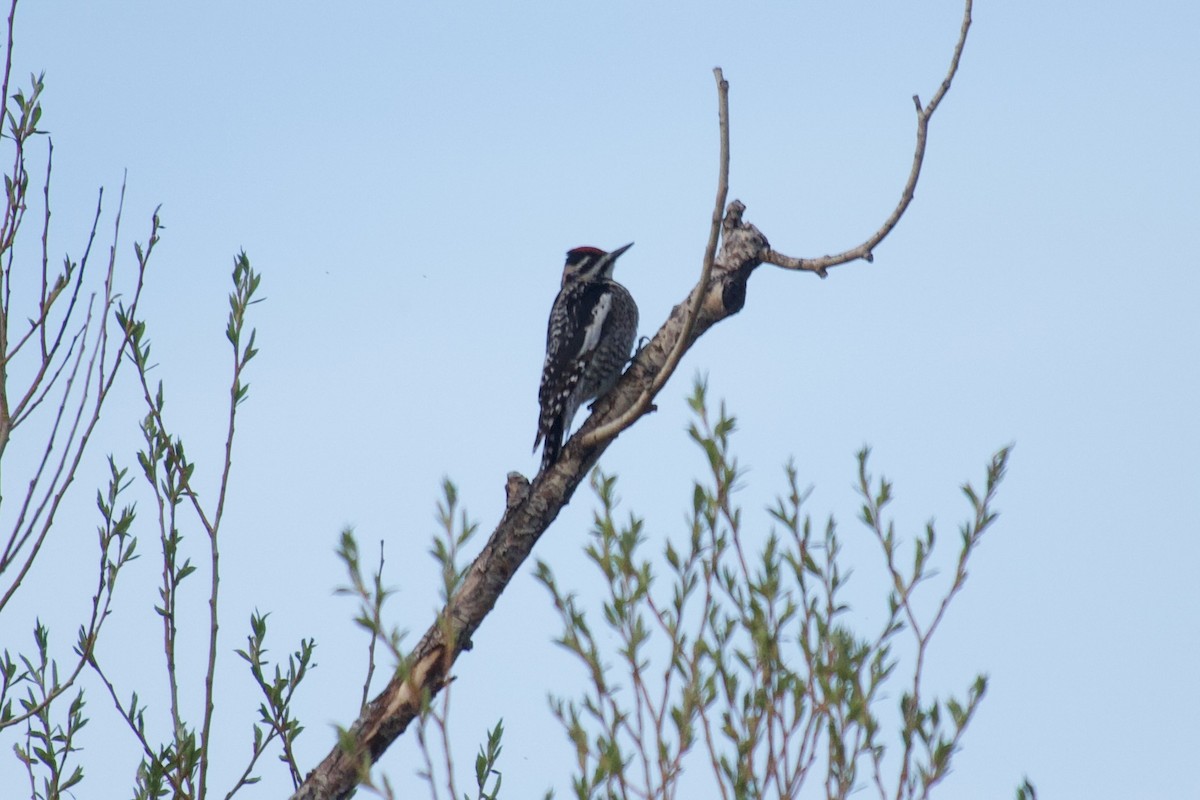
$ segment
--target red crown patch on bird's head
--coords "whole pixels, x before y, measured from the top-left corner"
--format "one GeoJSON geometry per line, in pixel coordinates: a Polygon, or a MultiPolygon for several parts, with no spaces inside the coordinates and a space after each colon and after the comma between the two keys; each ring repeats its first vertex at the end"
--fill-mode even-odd
{"type": "Polygon", "coordinates": [[[573,248],[567,252],[568,257],[574,256],[591,255],[602,255],[606,252],[593,246],[581,246],[579,247],[573,248]]]}

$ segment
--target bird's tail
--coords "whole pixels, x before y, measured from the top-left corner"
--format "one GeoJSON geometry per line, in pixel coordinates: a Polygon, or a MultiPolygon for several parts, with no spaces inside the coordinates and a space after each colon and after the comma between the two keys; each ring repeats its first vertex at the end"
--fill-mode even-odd
{"type": "Polygon", "coordinates": [[[556,462],[561,452],[563,432],[561,419],[552,419],[544,429],[540,430],[534,446],[536,451],[537,443],[544,439],[543,453],[540,470],[545,471],[556,462]]]}

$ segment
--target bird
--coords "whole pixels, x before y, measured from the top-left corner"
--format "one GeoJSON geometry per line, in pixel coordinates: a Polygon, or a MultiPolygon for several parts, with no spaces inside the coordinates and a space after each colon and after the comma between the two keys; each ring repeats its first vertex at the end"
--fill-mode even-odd
{"type": "Polygon", "coordinates": [[[556,461],[579,405],[605,395],[615,385],[631,355],[638,324],[638,308],[630,292],[612,278],[616,259],[632,246],[632,242],[609,252],[593,247],[577,247],[567,252],[559,292],[552,305],[547,326],[546,353],[539,391],[540,416],[533,451],[544,441],[541,469],[545,470],[556,461]]]}

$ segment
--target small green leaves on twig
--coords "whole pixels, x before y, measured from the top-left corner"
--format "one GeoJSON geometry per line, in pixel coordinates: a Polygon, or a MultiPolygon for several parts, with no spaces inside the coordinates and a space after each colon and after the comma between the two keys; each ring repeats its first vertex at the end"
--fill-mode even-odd
{"type": "Polygon", "coordinates": [[[950,770],[951,760],[986,690],[986,678],[977,676],[963,698],[924,700],[921,686],[928,644],[948,604],[965,582],[965,564],[985,528],[996,518],[990,507],[1002,475],[1007,450],[994,457],[984,495],[968,491],[974,513],[956,569],[932,620],[923,619],[910,602],[914,588],[935,576],[933,525],[915,539],[912,572],[898,570],[899,537],[883,513],[892,497],[892,484],[869,476],[865,449],[859,456],[861,518],[875,533],[892,573],[883,623],[868,633],[843,597],[849,574],[834,521],[816,529],[801,507],[809,494],[799,488],[795,465],[787,466],[787,490],[768,512],[779,527],[762,536],[750,532],[734,499],[743,475],[729,449],[736,424],[723,407],[711,418],[704,381],[698,380],[689,403],[695,416],[688,433],[704,454],[706,476],[693,486],[688,538],[666,542],[661,560],[645,555],[645,523],[633,514],[617,520],[616,479],[594,470],[591,481],[599,503],[587,552],[610,587],[603,601],[603,633],[596,631],[574,595],[562,593],[548,564],[539,563],[537,577],[548,589],[564,626],[559,643],[580,660],[589,684],[580,699],[552,698],[552,706],[576,752],[575,796],[674,796],[687,758],[710,765],[716,793],[724,800],[746,797],[795,797],[805,782],[820,781],[828,798],[845,798],[872,782],[882,798],[922,799],[950,770]],[[900,695],[901,725],[893,739],[883,732],[885,688],[903,666],[911,687],[900,695]],[[915,663],[899,658],[894,638],[907,629],[918,639],[915,663]],[[885,775],[884,754],[897,741],[901,752],[885,775]],[[604,643],[615,636],[615,652],[604,643]],[[665,563],[663,579],[654,573],[665,563]]]}
{"type": "Polygon", "coordinates": [[[257,329],[251,329],[247,342],[242,347],[242,340],[246,309],[253,303],[261,302],[261,299],[253,299],[262,277],[252,269],[247,254],[243,251],[236,257],[232,277],[235,289],[229,296],[230,311],[225,335],[233,347],[235,355],[235,379],[233,387],[234,402],[239,404],[248,396],[249,384],[242,385],[239,374],[246,365],[259,351],[254,347],[257,329]]]}
{"type": "Polygon", "coordinates": [[[379,561],[369,584],[364,576],[359,547],[353,531],[348,528],[342,532],[336,554],[346,567],[350,584],[336,588],[335,594],[351,596],[358,599],[359,607],[353,622],[369,633],[367,668],[363,686],[361,706],[365,708],[376,666],[376,645],[382,639],[396,665],[397,673],[406,670],[406,659],[400,648],[405,633],[396,628],[385,628],[382,612],[384,604],[394,594],[394,590],[385,588],[382,579],[384,563],[384,542],[380,542],[379,561]]]}
{"type": "Polygon", "coordinates": [[[253,746],[251,758],[239,780],[226,797],[231,797],[241,786],[255,783],[260,779],[252,773],[256,762],[272,741],[278,738],[281,749],[280,760],[287,765],[295,789],[300,784],[301,774],[294,755],[295,741],[304,729],[294,715],[291,707],[295,692],[311,666],[315,666],[312,657],[316,645],[312,639],[301,640],[299,649],[288,656],[285,670],[277,663],[271,673],[265,645],[268,615],[255,612],[250,619],[251,632],[247,639],[247,649],[239,649],[235,652],[250,665],[250,672],[265,700],[259,707],[260,724],[253,725],[253,746]]]}
{"type": "MultiPolygon", "coordinates": [[[[502,779],[501,774],[496,768],[502,749],[503,721],[501,718],[493,729],[488,732],[486,746],[481,746],[475,762],[475,775],[478,794],[474,800],[498,800],[502,779]],[[487,791],[487,786],[493,775],[495,776],[491,791],[487,791]]],[[[464,800],[472,800],[468,795],[464,795],[464,800]]]]}
{"type": "Polygon", "coordinates": [[[443,498],[437,505],[438,534],[434,538],[430,553],[441,567],[442,579],[441,598],[449,607],[465,573],[466,567],[458,564],[459,549],[469,541],[478,530],[478,523],[470,520],[465,509],[459,510],[456,486],[448,479],[443,479],[443,498]]]}
{"type": "Polygon", "coordinates": [[[30,74],[30,90],[27,96],[24,91],[18,90],[13,96],[16,109],[6,108],[4,113],[8,126],[6,136],[18,142],[22,142],[32,135],[45,132],[37,129],[42,113],[42,107],[40,101],[44,86],[45,72],[36,75],[30,74]]]}
{"type": "MultiPolygon", "coordinates": [[[[55,719],[54,711],[60,708],[50,702],[62,691],[57,663],[49,657],[49,630],[38,620],[33,631],[37,655],[33,658],[23,655],[19,657],[24,667],[20,674],[6,650],[0,663],[0,674],[3,678],[1,697],[19,682],[25,684],[25,695],[17,698],[27,720],[24,744],[13,744],[14,753],[24,767],[35,797],[48,799],[62,796],[83,779],[83,768],[78,765],[71,767],[72,755],[80,749],[75,744],[75,737],[88,721],[83,714],[84,705],[83,692],[77,691],[62,721],[55,719]]],[[[12,719],[11,700],[4,701],[3,717],[12,719]]]]}
{"type": "MultiPolygon", "coordinates": [[[[456,600],[468,567],[459,565],[459,551],[477,532],[478,524],[470,520],[465,509],[460,509],[457,488],[447,477],[442,483],[443,497],[437,507],[438,532],[434,536],[430,553],[439,564],[442,576],[441,596],[442,609],[435,624],[440,630],[444,646],[442,651],[444,662],[440,704],[434,705],[432,695],[423,691],[421,712],[417,724],[418,745],[425,765],[420,774],[427,782],[435,800],[440,797],[438,770],[434,765],[434,744],[428,735],[429,727],[435,728],[438,735],[436,745],[441,753],[441,772],[451,800],[458,798],[455,771],[450,744],[449,725],[452,692],[449,671],[457,645],[456,600]]],[[[489,738],[489,752],[495,751],[490,762],[484,753],[485,766],[482,781],[478,783],[481,800],[488,796],[483,794],[487,778],[499,754],[499,739],[502,728],[498,726],[489,738]]],[[[492,796],[500,789],[498,778],[492,796]]],[[[479,781],[479,767],[477,763],[477,781],[479,781]]]]}

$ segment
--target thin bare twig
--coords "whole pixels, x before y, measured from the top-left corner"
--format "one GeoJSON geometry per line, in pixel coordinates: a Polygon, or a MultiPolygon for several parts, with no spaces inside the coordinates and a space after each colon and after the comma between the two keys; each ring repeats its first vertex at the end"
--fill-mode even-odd
{"type": "MultiPolygon", "coordinates": [[[[40,358],[41,365],[34,376],[27,381],[30,387],[10,411],[10,431],[22,424],[50,394],[62,372],[63,365],[69,362],[74,346],[84,332],[81,328],[71,340],[67,352],[59,361],[59,368],[46,379],[46,373],[57,354],[68,327],[75,318],[74,312],[83,286],[92,248],[98,229],[103,207],[103,187],[100,188],[96,209],[84,251],[77,264],[71,265],[69,261],[60,278],[73,287],[70,300],[63,314],[54,343],[40,358]]],[[[39,318],[29,320],[29,328],[11,349],[5,351],[2,358],[5,363],[10,363],[34,334],[50,324],[49,311],[61,293],[61,289],[52,293],[42,305],[39,318]]],[[[42,241],[43,264],[48,260],[48,235],[50,216],[49,186],[51,175],[53,147],[51,140],[48,147],[45,198],[45,211],[42,241]]],[[[103,376],[104,358],[101,362],[101,384],[105,383],[103,376]]]]}
{"type": "MultiPolygon", "coordinates": [[[[5,578],[7,588],[0,592],[0,610],[15,596],[50,533],[58,509],[75,478],[129,339],[127,331],[121,334],[118,350],[111,365],[107,363],[107,345],[114,334],[107,329],[107,317],[116,301],[115,275],[111,267],[103,285],[103,302],[97,312],[96,293],[85,303],[83,323],[77,321],[77,306],[101,212],[99,202],[88,239],[87,251],[76,269],[68,266],[51,287],[48,281],[49,197],[53,147],[48,148],[42,236],[42,285],[37,316],[29,319],[30,328],[10,350],[7,328],[12,266],[12,243],[17,228],[7,226],[1,236],[0,251],[7,250],[8,261],[3,270],[4,296],[0,322],[0,456],[12,429],[23,422],[42,403],[61,378],[65,380],[57,410],[53,412],[42,456],[27,486],[0,561],[0,573],[22,562],[16,574],[5,578]],[[41,347],[33,375],[21,400],[10,409],[7,365],[16,352],[36,334],[41,347]],[[50,308],[67,288],[71,288],[69,301],[56,331],[49,338],[44,330],[51,325],[50,308]],[[63,353],[61,347],[70,328],[76,328],[63,353]]],[[[106,549],[102,546],[99,585],[92,599],[91,621],[81,627],[76,663],[38,705],[26,708],[23,714],[6,721],[4,727],[20,723],[41,711],[71,687],[91,657],[100,629],[109,612],[111,585],[107,583],[106,549]]],[[[145,266],[139,263],[136,289],[132,295],[135,308],[140,297],[145,266]]],[[[10,12],[9,44],[11,53],[12,17],[10,12]]],[[[10,215],[5,224],[18,225],[10,215]]],[[[24,185],[19,204],[24,207],[24,185]]],[[[123,212],[120,206],[117,211],[118,224],[123,212]]]]}
{"type": "Polygon", "coordinates": [[[719,66],[713,69],[718,91],[720,146],[718,183],[715,203],[699,281],[693,291],[688,302],[683,328],[662,369],[638,397],[634,404],[618,417],[593,430],[582,439],[581,446],[588,447],[612,439],[651,409],[652,401],[672,375],[683,355],[690,345],[691,336],[712,275],[728,192],[728,184],[730,153],[729,138],[728,85],[719,66]]]}
{"type": "MultiPolygon", "coordinates": [[[[231,382],[223,465],[220,477],[216,508],[211,519],[205,511],[197,493],[191,486],[185,460],[163,419],[161,407],[150,390],[145,367],[140,357],[132,355],[145,402],[155,425],[163,438],[167,458],[174,463],[171,468],[176,472],[180,489],[190,502],[208,538],[210,563],[208,650],[204,681],[204,699],[199,750],[198,783],[200,796],[206,792],[209,763],[209,746],[214,707],[214,690],[218,637],[219,560],[218,537],[232,466],[232,448],[236,428],[237,408],[243,398],[241,377],[242,372],[253,352],[254,331],[245,350],[240,349],[240,319],[236,335],[232,334],[234,366],[231,382]]],[[[149,247],[138,255],[143,264],[149,257],[157,236],[152,236],[149,247]]],[[[170,636],[173,616],[167,614],[163,619],[170,636]]],[[[155,232],[159,223],[157,210],[154,217],[155,232]]],[[[173,683],[175,670],[168,669],[173,683]]],[[[175,530],[173,518],[170,527],[163,530],[175,530]]],[[[170,649],[168,641],[167,654],[170,661],[170,649]]],[[[175,514],[173,503],[169,513],[175,514]]]]}
{"type": "Polygon", "coordinates": [[[77,654],[79,658],[66,679],[60,682],[56,681],[53,687],[44,693],[42,700],[34,705],[24,706],[23,713],[8,718],[0,725],[0,729],[11,727],[41,714],[54,701],[72,687],[81,672],[93,659],[95,646],[105,622],[110,616],[114,586],[110,576],[110,567],[109,550],[111,538],[106,541],[102,530],[97,586],[92,598],[90,617],[88,623],[80,628],[77,654]]]}
{"type": "Polygon", "coordinates": [[[898,204],[879,229],[859,245],[841,253],[813,258],[801,258],[791,257],[769,248],[764,251],[761,257],[761,261],[788,269],[814,272],[822,278],[826,277],[829,268],[861,259],[869,263],[873,261],[875,248],[891,233],[913,200],[917,183],[920,176],[926,149],[929,122],[949,89],[957,71],[972,19],[973,0],[966,0],[959,36],[954,49],[947,74],[928,105],[922,106],[918,95],[913,96],[917,117],[916,142],[912,166],[898,204]]]}
{"type": "Polygon", "coordinates": [[[381,608],[383,600],[382,577],[385,558],[384,541],[380,539],[380,549],[379,564],[374,576],[374,583],[375,593],[371,599],[373,609],[370,641],[368,649],[368,666],[363,685],[360,709],[365,709],[369,698],[369,693],[376,666],[376,646],[380,638],[382,627],[381,608]]]}

